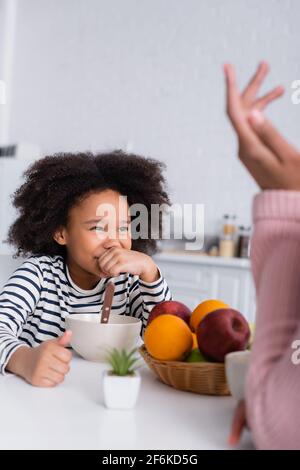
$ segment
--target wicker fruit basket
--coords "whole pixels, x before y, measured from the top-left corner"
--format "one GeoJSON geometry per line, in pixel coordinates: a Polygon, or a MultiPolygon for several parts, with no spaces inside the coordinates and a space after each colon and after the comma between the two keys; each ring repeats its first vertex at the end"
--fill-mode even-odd
{"type": "Polygon", "coordinates": [[[138,349],[141,355],[147,364],[154,372],[162,382],[178,390],[188,391],[200,394],[211,395],[219,395],[221,396],[230,395],[225,374],[225,367],[223,363],[215,363],[205,362],[193,363],[174,361],[163,361],[155,359],[148,353],[144,345],[138,349]]]}

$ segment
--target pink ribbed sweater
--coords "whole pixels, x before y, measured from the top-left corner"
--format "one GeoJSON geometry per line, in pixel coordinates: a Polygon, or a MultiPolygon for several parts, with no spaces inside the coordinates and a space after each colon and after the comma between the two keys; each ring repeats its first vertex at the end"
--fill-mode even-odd
{"type": "Polygon", "coordinates": [[[246,385],[246,399],[247,419],[256,447],[260,449],[300,449],[300,365],[293,365],[291,358],[295,351],[291,346],[294,340],[300,340],[300,191],[270,190],[258,194],[254,199],[253,208],[254,230],[251,248],[251,260],[256,292],[257,309],[255,338],[252,351],[252,358],[246,385]]]}

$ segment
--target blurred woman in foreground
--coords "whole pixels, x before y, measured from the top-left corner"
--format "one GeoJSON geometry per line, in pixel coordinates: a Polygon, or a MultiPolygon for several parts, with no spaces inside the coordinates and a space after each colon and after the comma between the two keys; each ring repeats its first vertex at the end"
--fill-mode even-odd
{"type": "Polygon", "coordinates": [[[297,361],[293,360],[300,336],[300,152],[289,143],[261,113],[265,106],[284,92],[280,86],[261,99],[256,99],[259,88],[268,70],[267,64],[262,64],[244,92],[240,95],[236,83],[234,69],[229,63],[224,67],[227,92],[227,112],[238,138],[239,157],[259,186],[262,191],[255,196],[253,203],[253,215],[254,231],[252,240],[251,257],[252,270],[255,283],[257,304],[255,337],[251,357],[251,362],[246,385],[246,400],[238,404],[233,421],[230,438],[232,445],[238,441],[244,425],[249,425],[255,445],[260,449],[300,449],[300,410],[299,406],[300,370],[297,366],[297,361]]]}

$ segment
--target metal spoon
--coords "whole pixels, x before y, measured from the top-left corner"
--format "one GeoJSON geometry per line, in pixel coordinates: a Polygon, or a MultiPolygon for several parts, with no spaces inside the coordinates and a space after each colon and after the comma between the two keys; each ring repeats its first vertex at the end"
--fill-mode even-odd
{"type": "Polygon", "coordinates": [[[102,323],[108,323],[111,308],[115,289],[115,285],[111,282],[109,282],[105,288],[104,299],[100,321],[102,323]]]}

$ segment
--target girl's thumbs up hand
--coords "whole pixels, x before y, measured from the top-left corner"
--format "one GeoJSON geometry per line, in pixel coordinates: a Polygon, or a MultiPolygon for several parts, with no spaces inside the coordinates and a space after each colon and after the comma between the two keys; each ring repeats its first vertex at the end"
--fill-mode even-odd
{"type": "Polygon", "coordinates": [[[69,345],[72,333],[71,331],[66,331],[61,337],[43,342],[37,347],[32,348],[24,347],[19,348],[12,356],[9,365],[9,370],[14,373],[23,377],[26,381],[35,386],[42,387],[53,387],[61,383],[70,369],[70,363],[72,356],[72,352],[65,347],[69,345]]]}
{"type": "Polygon", "coordinates": [[[65,331],[63,335],[56,340],[52,340],[57,342],[57,344],[63,347],[67,347],[70,343],[71,338],[72,334],[72,331],[68,330],[66,331],[65,331]]]}

